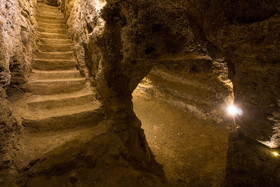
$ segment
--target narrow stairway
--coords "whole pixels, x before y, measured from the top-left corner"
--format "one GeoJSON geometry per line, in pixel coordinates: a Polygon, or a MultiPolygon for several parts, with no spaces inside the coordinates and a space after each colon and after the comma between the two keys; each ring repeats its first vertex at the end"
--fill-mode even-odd
{"type": "Polygon", "coordinates": [[[101,105],[96,98],[94,90],[80,74],[76,67],[72,49],[72,43],[68,36],[65,21],[63,15],[57,7],[49,6],[41,2],[38,5],[37,20],[38,24],[36,45],[37,43],[37,49],[33,51],[32,72],[26,85],[28,91],[23,98],[13,104],[17,109],[18,114],[22,119],[22,123],[24,127],[23,134],[21,141],[21,147],[16,154],[20,161],[17,165],[18,169],[22,169],[35,160],[41,157],[48,152],[68,141],[74,136],[78,135],[81,130],[96,125],[102,117],[101,105]]]}

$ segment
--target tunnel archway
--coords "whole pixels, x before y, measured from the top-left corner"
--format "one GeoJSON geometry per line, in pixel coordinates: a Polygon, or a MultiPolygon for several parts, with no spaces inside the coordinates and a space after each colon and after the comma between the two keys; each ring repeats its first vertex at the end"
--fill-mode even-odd
{"type": "Polygon", "coordinates": [[[199,60],[197,56],[192,58],[176,61],[171,61],[154,66],[150,73],[145,77],[132,94],[133,98],[134,111],[142,123],[142,128],[144,129],[148,143],[158,162],[162,164],[167,178],[172,185],[183,186],[193,185],[200,186],[208,185],[217,186],[221,185],[225,176],[226,170],[226,154],[227,150],[229,133],[233,122],[226,112],[226,107],[232,100],[232,84],[228,77],[228,71],[226,63],[222,63],[214,62],[210,59],[206,60],[202,55],[199,60]]]}
{"type": "MultiPolygon", "coordinates": [[[[99,93],[98,99],[102,101],[104,110],[110,123],[110,135],[123,147],[121,157],[135,167],[149,169],[151,165],[156,163],[149,148],[139,120],[133,110],[132,93],[139,83],[150,71],[154,67],[165,61],[183,60],[192,55],[204,55],[218,61],[227,61],[230,69],[230,77],[234,85],[235,102],[239,104],[244,111],[244,115],[238,123],[241,126],[230,133],[226,181],[228,186],[269,185],[280,183],[279,174],[279,92],[280,79],[279,74],[279,32],[280,28],[279,15],[280,1],[261,1],[251,0],[246,2],[220,1],[172,1],[129,0],[125,1],[117,0],[112,1],[96,0],[45,0],[46,2],[59,4],[59,10],[55,7],[56,13],[64,12],[64,18],[55,16],[40,18],[44,25],[49,26],[47,22],[56,20],[60,23],[67,24],[69,30],[54,29],[52,36],[68,38],[67,31],[72,40],[78,67],[99,93]]],[[[1,133],[11,149],[2,143],[4,148],[2,152],[5,156],[0,165],[11,170],[13,162],[8,151],[16,149],[15,144],[20,133],[21,121],[17,119],[9,102],[10,97],[9,89],[15,87],[24,92],[29,88],[23,87],[31,70],[31,58],[33,46],[34,33],[37,23],[34,17],[36,13],[37,0],[27,1],[8,0],[1,3],[0,26],[1,55],[0,79],[1,85],[1,123],[1,133]]],[[[45,58],[73,57],[72,53],[49,55],[39,49],[39,53],[45,58]]],[[[170,89],[169,94],[180,99],[186,100],[180,93],[187,93],[191,90],[182,90],[170,89]]],[[[200,74],[200,66],[191,66],[190,71],[200,74]]],[[[208,96],[203,94],[203,98],[194,99],[194,105],[208,96]]],[[[188,109],[197,112],[189,103],[185,104],[188,109]]],[[[51,35],[42,32],[40,36],[46,37],[51,35]]],[[[168,73],[156,70],[165,77],[168,73]]],[[[49,47],[43,50],[56,50],[56,48],[49,47]]],[[[45,163],[35,161],[36,166],[45,163]]],[[[209,75],[209,85],[213,81],[209,75]]],[[[50,13],[54,7],[48,7],[50,13]]],[[[174,75],[168,77],[173,81],[174,75]]],[[[208,68],[207,63],[202,66],[208,68]]],[[[44,79],[49,77],[43,74],[44,79]]],[[[34,163],[30,162],[33,169],[34,163]]],[[[180,72],[180,68],[174,72],[180,72]]],[[[68,76],[69,72],[63,75],[68,76]]],[[[210,107],[206,110],[211,111],[210,107]]]]}
{"type": "MultiPolygon", "coordinates": [[[[101,17],[106,21],[106,31],[103,36],[103,40],[97,45],[101,48],[102,60],[105,70],[101,68],[101,72],[97,78],[97,83],[104,102],[113,116],[118,118],[125,113],[130,115],[134,119],[132,109],[131,94],[137,85],[156,63],[163,60],[183,58],[191,52],[195,54],[200,53],[208,54],[215,60],[226,59],[230,65],[230,77],[234,85],[235,101],[242,106],[247,114],[241,124],[242,134],[249,139],[268,139],[272,132],[272,122],[267,121],[266,115],[276,109],[277,97],[275,90],[280,90],[277,86],[279,81],[276,75],[279,70],[271,68],[278,58],[277,48],[271,47],[277,45],[277,35],[275,31],[279,26],[277,13],[272,15],[268,12],[275,12],[279,2],[272,3],[251,1],[247,3],[240,2],[236,4],[230,1],[221,2],[213,1],[207,3],[203,1],[196,2],[186,1],[172,3],[168,2],[159,3],[147,1],[125,2],[118,1],[108,2],[102,11],[101,17]],[[243,7],[247,7],[251,3],[255,9],[245,16],[243,7]],[[248,77],[255,77],[258,73],[262,74],[258,78],[261,84],[248,77]],[[271,86],[266,86],[268,77],[273,80],[271,86]],[[260,90],[268,88],[270,94],[266,95],[260,90]],[[265,6],[260,16],[256,14],[260,8],[265,6]],[[264,52],[272,49],[272,53],[264,52]],[[266,30],[266,28],[275,25],[270,29],[266,30]],[[259,99],[263,105],[258,104],[259,99]]],[[[245,168],[240,164],[240,172],[255,164],[248,164],[245,168]]],[[[240,161],[232,159],[229,164],[233,166],[240,161]]],[[[229,180],[233,184],[237,176],[232,176],[229,180]]],[[[246,179],[251,180],[250,176],[255,176],[250,171],[246,179]]],[[[230,144],[235,144],[232,138],[230,144]]],[[[139,122],[132,124],[137,126],[139,122]]]]}

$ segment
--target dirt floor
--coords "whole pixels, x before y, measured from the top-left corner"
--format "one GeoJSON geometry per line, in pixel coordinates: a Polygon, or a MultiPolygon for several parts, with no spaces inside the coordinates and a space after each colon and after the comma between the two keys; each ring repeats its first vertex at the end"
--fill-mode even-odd
{"type": "Polygon", "coordinates": [[[133,95],[134,109],[138,117],[142,122],[142,126],[145,131],[148,143],[158,162],[163,165],[166,176],[172,186],[221,186],[225,175],[226,159],[226,155],[229,131],[227,126],[199,119],[189,113],[183,111],[159,98],[153,97],[137,88],[133,95]]]}

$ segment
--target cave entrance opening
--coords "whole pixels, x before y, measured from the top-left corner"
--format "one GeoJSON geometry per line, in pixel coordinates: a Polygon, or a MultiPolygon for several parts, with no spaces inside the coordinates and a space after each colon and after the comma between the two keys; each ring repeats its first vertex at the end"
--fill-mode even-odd
{"type": "Polygon", "coordinates": [[[154,67],[133,92],[133,100],[134,110],[137,116],[141,121],[148,143],[158,162],[163,165],[166,176],[169,182],[177,186],[186,186],[190,185],[199,186],[218,186],[222,184],[225,176],[226,164],[226,155],[231,122],[227,115],[223,120],[217,108],[222,112],[228,100],[232,99],[232,86],[231,82],[228,78],[223,81],[222,77],[227,77],[227,68],[226,63],[219,63],[211,61],[206,62],[211,64],[210,68],[195,60],[196,61],[189,61],[179,67],[177,63],[169,64],[162,64],[154,67]],[[229,85],[226,85],[227,80],[229,85]]]}

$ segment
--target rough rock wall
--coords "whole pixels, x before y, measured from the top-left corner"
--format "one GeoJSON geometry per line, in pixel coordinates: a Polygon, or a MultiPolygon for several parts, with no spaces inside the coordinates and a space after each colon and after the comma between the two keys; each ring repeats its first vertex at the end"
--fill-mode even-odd
{"type": "Polygon", "coordinates": [[[34,17],[35,12],[36,0],[28,1],[24,1],[22,0],[18,1],[10,0],[8,1],[1,2],[1,79],[2,85],[10,85],[10,87],[16,87],[21,84],[25,82],[26,78],[25,72],[30,71],[31,67],[31,57],[33,41],[34,27],[36,21],[34,17]]]}
{"type": "Polygon", "coordinates": [[[58,4],[58,0],[43,0],[46,4],[54,6],[57,6],[58,4]]]}
{"type": "MultiPolygon", "coordinates": [[[[219,51],[221,55],[226,58],[231,65],[230,67],[231,77],[233,79],[235,99],[236,103],[240,104],[244,111],[244,115],[240,124],[249,136],[256,139],[265,140],[271,135],[272,129],[272,123],[267,120],[267,114],[272,112],[276,107],[279,90],[279,69],[277,63],[279,59],[279,42],[278,38],[279,22],[279,1],[253,1],[233,3],[227,1],[219,5],[224,9],[217,14],[218,18],[210,16],[204,18],[203,31],[207,40],[217,47],[216,54],[217,56],[219,51]],[[258,115],[258,120],[254,117],[258,115]]],[[[215,3],[206,8],[206,14],[210,14],[216,4],[217,7],[220,3],[215,3]]]]}
{"type": "Polygon", "coordinates": [[[11,94],[25,82],[27,74],[26,74],[31,68],[31,57],[33,41],[34,27],[36,24],[34,17],[36,4],[36,0],[0,0],[0,169],[9,169],[9,165],[11,160],[9,153],[9,149],[14,148],[13,138],[16,138],[16,134],[18,133],[20,128],[18,123],[15,119],[12,109],[7,99],[6,91],[9,90],[9,95],[11,94]]]}
{"type": "MultiPolygon", "coordinates": [[[[280,184],[279,177],[279,171],[275,168],[279,167],[279,163],[270,151],[269,147],[264,148],[257,140],[268,141],[269,144],[279,148],[279,136],[277,141],[275,134],[279,134],[279,118],[277,119],[279,112],[279,106],[277,106],[280,91],[279,70],[279,28],[280,24],[279,5],[280,1],[222,1],[224,2],[214,1],[195,3],[197,6],[192,6],[188,9],[193,13],[193,22],[197,29],[195,33],[203,40],[208,42],[207,48],[212,57],[221,58],[225,58],[228,63],[230,76],[233,82],[235,99],[235,103],[243,109],[243,115],[236,121],[241,127],[232,133],[229,140],[227,177],[227,185],[231,186],[242,185],[271,185],[280,184]]],[[[191,6],[191,0],[186,4],[191,6]]]]}
{"type": "Polygon", "coordinates": [[[143,82],[139,84],[139,88],[156,97],[159,97],[169,103],[181,109],[181,110],[190,112],[198,118],[206,120],[212,120],[218,123],[227,123],[227,126],[231,117],[225,113],[226,107],[233,102],[233,93],[232,83],[228,78],[228,69],[226,63],[216,62],[206,56],[194,56],[189,59],[185,58],[186,59],[171,60],[155,66],[151,71],[143,82]]]}
{"type": "MultiPolygon", "coordinates": [[[[103,32],[106,30],[105,23],[101,16],[100,9],[107,3],[104,1],[81,1],[83,0],[69,1],[59,1],[61,10],[64,12],[69,27],[70,35],[75,43],[74,53],[78,61],[78,66],[87,78],[91,80],[92,83],[98,85],[98,90],[101,96],[105,108],[107,112],[114,121],[114,130],[122,140],[128,150],[127,159],[142,167],[152,160],[153,160],[144,135],[143,131],[140,127],[140,122],[136,117],[132,109],[131,92],[127,92],[127,86],[123,90],[122,88],[126,83],[119,84],[120,89],[128,93],[119,93],[114,90],[112,90],[111,85],[115,87],[117,83],[110,82],[113,79],[107,79],[106,74],[110,76],[112,75],[106,71],[112,71],[113,68],[111,63],[103,59],[110,56],[110,60],[114,59],[118,60],[118,58],[114,58],[114,55],[121,55],[118,53],[107,52],[108,49],[118,50],[118,48],[112,48],[111,44],[118,43],[119,32],[116,32],[116,37],[107,35],[103,32]],[[114,41],[109,45],[106,40],[114,41]],[[125,99],[121,98],[118,96],[125,97],[125,99]]],[[[107,30],[112,33],[112,28],[107,30]]]]}
{"type": "MultiPolygon", "coordinates": [[[[250,151],[244,150],[244,144],[255,148],[259,146],[257,140],[266,141],[270,140],[271,136],[279,131],[277,121],[279,109],[277,104],[279,89],[279,32],[280,28],[279,0],[261,0],[237,1],[227,0],[223,1],[217,0],[179,0],[175,1],[165,0],[160,1],[144,0],[108,0],[106,5],[99,14],[94,7],[104,1],[92,1],[66,0],[61,2],[62,8],[69,22],[74,23],[74,27],[69,24],[72,35],[78,46],[81,56],[85,61],[81,60],[81,67],[90,67],[88,72],[84,70],[88,77],[93,77],[101,96],[105,109],[116,122],[115,130],[121,134],[128,147],[135,147],[135,153],[142,153],[145,158],[148,154],[146,143],[143,133],[140,128],[140,124],[132,110],[131,93],[137,85],[149,72],[155,64],[160,64],[176,59],[185,59],[189,56],[196,55],[203,55],[210,56],[214,61],[227,62],[229,69],[229,74],[234,86],[235,103],[243,109],[244,114],[237,122],[240,126],[240,130],[232,132],[230,139],[228,157],[228,169],[227,182],[233,186],[237,184],[244,185],[268,182],[268,178],[262,179],[256,176],[255,171],[261,168],[270,168],[273,157],[263,158],[262,154],[258,154],[259,161],[250,158],[250,154],[254,154],[253,149],[250,151]],[[75,34],[77,29],[82,35],[75,34]],[[102,29],[95,33],[95,28],[102,29]],[[101,16],[105,22],[99,21],[101,16]],[[89,42],[85,42],[89,38],[89,42]]],[[[272,181],[280,182],[276,174],[270,170],[262,170],[262,174],[270,177],[272,181]]],[[[279,146],[274,135],[272,143],[275,147],[279,146]]]]}
{"type": "Polygon", "coordinates": [[[69,33],[73,40],[75,45],[74,50],[75,55],[77,60],[77,66],[87,79],[90,79],[93,84],[95,84],[96,76],[101,56],[99,48],[97,45],[97,41],[101,34],[104,27],[104,22],[100,16],[100,7],[105,2],[99,1],[90,1],[68,0],[63,1],[59,1],[60,9],[64,12],[68,27],[69,33]]]}

